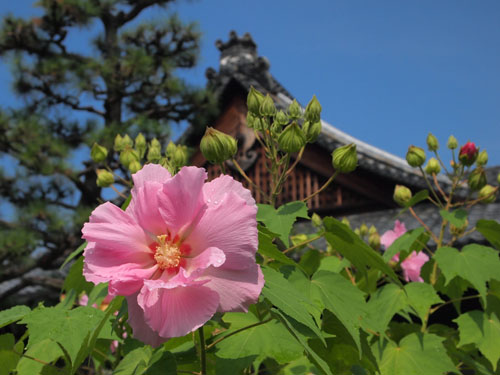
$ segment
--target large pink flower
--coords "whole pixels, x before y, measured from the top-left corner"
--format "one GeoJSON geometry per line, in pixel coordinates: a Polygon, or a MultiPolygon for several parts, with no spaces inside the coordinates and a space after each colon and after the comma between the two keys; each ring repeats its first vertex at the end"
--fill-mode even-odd
{"type": "Polygon", "coordinates": [[[229,176],[221,176],[205,184],[207,175],[204,169],[193,167],[185,167],[173,177],[162,166],[149,164],[133,175],[134,185],[131,203],[125,211],[108,202],[96,208],[83,228],[83,238],[89,241],[84,253],[85,260],[84,273],[87,280],[96,283],[109,282],[109,294],[126,296],[129,310],[129,322],[133,329],[135,337],[146,343],[156,346],[172,337],[182,336],[198,328],[211,318],[215,312],[246,311],[249,305],[256,302],[264,283],[263,275],[255,260],[258,241],[256,222],[257,207],[249,191],[229,176]]]}
{"type": "Polygon", "coordinates": [[[394,229],[386,231],[381,237],[380,240],[382,245],[387,249],[391,246],[394,241],[401,236],[407,231],[404,223],[402,223],[398,220],[396,220],[394,225],[394,229]]]}

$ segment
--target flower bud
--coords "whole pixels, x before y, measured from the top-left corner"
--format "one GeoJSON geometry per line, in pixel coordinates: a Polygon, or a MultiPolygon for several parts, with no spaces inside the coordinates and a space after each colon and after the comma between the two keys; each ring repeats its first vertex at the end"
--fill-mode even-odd
{"type": "Polygon", "coordinates": [[[478,198],[480,199],[482,203],[486,204],[494,202],[496,199],[496,191],[499,189],[490,185],[486,185],[482,188],[481,188],[478,194],[478,198]]]}
{"type": "Polygon", "coordinates": [[[354,231],[355,234],[359,236],[361,236],[360,229],[359,228],[355,228],[354,231]]]}
{"type": "Polygon", "coordinates": [[[312,123],[308,121],[306,121],[303,126],[303,130],[306,136],[306,139],[308,143],[312,143],[316,140],[319,135],[321,131],[322,126],[320,121],[319,121],[312,123]]]}
{"type": "Polygon", "coordinates": [[[142,167],[141,163],[139,161],[133,160],[128,166],[129,171],[133,174],[139,171],[142,167]]]}
{"type": "Polygon", "coordinates": [[[451,134],[447,142],[447,146],[450,150],[454,150],[455,149],[458,147],[458,142],[456,138],[452,135],[451,134]]]}
{"type": "Polygon", "coordinates": [[[460,148],[459,157],[460,162],[465,166],[471,166],[476,161],[478,154],[478,150],[474,143],[469,141],[460,148]]]}
{"type": "Polygon", "coordinates": [[[153,146],[153,141],[149,147],[149,149],[147,155],[147,160],[150,162],[156,162],[160,160],[161,158],[161,148],[156,146],[153,146]]]}
{"type": "Polygon", "coordinates": [[[345,217],[340,221],[343,223],[343,224],[350,228],[351,228],[349,220],[345,217]]]}
{"type": "Polygon", "coordinates": [[[120,161],[124,167],[129,168],[130,163],[140,160],[139,155],[136,150],[135,150],[131,148],[126,148],[125,150],[120,153],[120,161]]]}
{"type": "Polygon", "coordinates": [[[285,125],[288,124],[289,120],[288,116],[281,110],[279,111],[278,111],[275,117],[275,121],[279,124],[281,125],[285,125]]]}
{"type": "Polygon", "coordinates": [[[281,133],[282,127],[283,126],[276,121],[274,121],[271,126],[270,130],[273,137],[277,137],[281,133]]]}
{"type": "Polygon", "coordinates": [[[450,232],[453,236],[460,237],[465,231],[469,223],[467,219],[466,218],[464,223],[461,227],[457,227],[451,223],[450,224],[450,232]]]}
{"type": "Polygon", "coordinates": [[[401,185],[396,185],[395,188],[393,196],[394,201],[401,206],[406,206],[406,204],[410,201],[412,197],[412,193],[410,189],[405,186],[401,185]]]}
{"type": "Polygon", "coordinates": [[[332,152],[332,162],[334,169],[342,173],[349,173],[355,170],[357,165],[357,158],[356,145],[353,143],[340,147],[336,149],[332,152]]]}
{"type": "Polygon", "coordinates": [[[263,100],[260,107],[260,115],[263,116],[274,116],[276,112],[276,108],[274,103],[272,99],[268,93],[263,100]]]}
{"type": "Polygon", "coordinates": [[[425,172],[430,175],[435,174],[437,175],[441,171],[441,167],[438,161],[434,158],[430,158],[425,168],[425,172]]]}
{"type": "Polygon", "coordinates": [[[159,139],[153,138],[150,145],[151,148],[158,148],[160,151],[161,154],[161,143],[157,140],[159,139]]]}
{"type": "Polygon", "coordinates": [[[177,147],[171,140],[167,145],[165,152],[166,156],[169,158],[173,158],[175,151],[176,153],[177,147]]]}
{"type": "Polygon", "coordinates": [[[295,120],[301,118],[302,115],[300,106],[296,100],[294,99],[288,108],[288,114],[290,118],[290,119],[295,120]]]}
{"type": "Polygon", "coordinates": [[[312,98],[306,107],[305,112],[305,118],[306,120],[312,122],[310,123],[315,123],[320,121],[320,116],[322,108],[320,104],[315,95],[314,94],[312,98]]]}
{"type": "Polygon", "coordinates": [[[497,183],[500,184],[500,172],[497,176],[497,183]]]}
{"type": "Polygon", "coordinates": [[[322,225],[322,220],[320,216],[318,214],[314,213],[313,214],[311,217],[311,220],[314,226],[319,227],[323,226],[322,225]]]}
{"type": "Polygon", "coordinates": [[[368,233],[368,228],[366,224],[364,223],[362,223],[359,229],[360,229],[360,235],[362,236],[366,236],[368,233]]]}
{"type": "Polygon", "coordinates": [[[93,161],[97,162],[101,162],[105,160],[107,156],[108,152],[106,148],[96,143],[93,144],[91,151],[91,157],[93,161]]]}
{"type": "Polygon", "coordinates": [[[247,103],[248,111],[252,113],[253,114],[258,116],[260,112],[260,107],[262,102],[264,98],[263,94],[261,93],[252,86],[247,97],[247,103]]]}
{"type": "Polygon", "coordinates": [[[129,147],[132,148],[133,146],[133,141],[129,136],[127,133],[122,139],[122,141],[124,145],[125,148],[129,147]]]}
{"type": "Polygon", "coordinates": [[[406,159],[409,165],[413,167],[419,167],[423,165],[426,159],[425,151],[421,148],[413,145],[409,147],[409,148],[406,155],[406,159]]]}
{"type": "Polygon", "coordinates": [[[429,133],[426,140],[429,152],[430,151],[437,151],[439,148],[439,144],[437,138],[431,133],[429,133]]]}
{"type": "Polygon", "coordinates": [[[114,150],[118,152],[122,151],[125,147],[125,143],[123,137],[119,134],[117,135],[116,136],[114,142],[114,150]]]}
{"type": "Polygon", "coordinates": [[[470,174],[468,178],[468,184],[469,188],[473,191],[477,191],[484,187],[486,185],[487,181],[486,175],[484,169],[480,167],[479,167],[470,173],[470,174]]]}
{"type": "Polygon", "coordinates": [[[488,154],[486,150],[482,150],[478,155],[476,160],[476,164],[479,166],[483,166],[487,164],[488,160],[488,154]]]}
{"type": "Polygon", "coordinates": [[[114,183],[114,177],[112,173],[104,169],[98,169],[97,172],[97,178],[96,182],[98,186],[103,188],[108,187],[114,183]]]}
{"type": "Polygon", "coordinates": [[[200,149],[205,158],[213,164],[218,164],[222,163],[226,160],[232,158],[237,151],[237,141],[232,137],[211,127],[207,127],[205,134],[200,143],[200,149]]]}
{"type": "Polygon", "coordinates": [[[188,151],[186,146],[178,145],[175,150],[171,159],[173,164],[177,167],[179,168],[188,164],[188,151]]]}
{"type": "Polygon", "coordinates": [[[370,234],[368,239],[368,243],[371,248],[375,250],[379,250],[380,248],[381,242],[380,235],[377,233],[372,233],[374,234],[370,234]]]}
{"type": "Polygon", "coordinates": [[[377,230],[375,226],[373,225],[372,224],[368,230],[368,234],[371,235],[378,232],[377,231],[377,230]]]}
{"type": "Polygon", "coordinates": [[[246,119],[247,126],[252,129],[256,129],[258,124],[257,123],[259,120],[259,118],[255,116],[252,112],[248,111],[246,119]]]}
{"type": "Polygon", "coordinates": [[[135,139],[135,149],[136,149],[138,153],[140,158],[142,158],[144,157],[147,146],[146,140],[143,134],[141,133],[139,133],[135,139]]]}
{"type": "Polygon", "coordinates": [[[285,128],[278,138],[278,143],[281,150],[288,153],[293,153],[299,151],[306,143],[306,139],[305,135],[296,122],[293,122],[285,128]]]}

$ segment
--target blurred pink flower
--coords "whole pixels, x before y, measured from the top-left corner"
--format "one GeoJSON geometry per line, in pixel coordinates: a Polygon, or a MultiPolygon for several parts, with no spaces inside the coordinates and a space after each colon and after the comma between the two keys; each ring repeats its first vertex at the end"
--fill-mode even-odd
{"type": "MultiPolygon", "coordinates": [[[[406,228],[404,223],[402,223],[398,220],[396,220],[394,225],[394,229],[386,231],[381,237],[380,242],[381,240],[381,245],[383,245],[385,250],[386,250],[391,246],[394,241],[405,233],[406,233],[406,228]]],[[[399,254],[395,254],[391,260],[395,262],[399,262],[399,254]]]]}
{"type": "Polygon", "coordinates": [[[422,282],[424,281],[420,275],[421,268],[429,259],[428,255],[427,255],[422,251],[419,252],[413,251],[406,259],[401,262],[401,267],[403,270],[403,275],[406,281],[422,282]]]}
{"type": "Polygon", "coordinates": [[[257,301],[264,283],[263,275],[255,260],[258,241],[256,217],[257,207],[249,191],[231,177],[223,175],[205,184],[207,175],[204,169],[193,167],[184,167],[173,178],[165,168],[149,163],[133,176],[132,200],[125,211],[109,202],[102,204],[94,210],[82,230],[83,236],[88,242],[85,252],[84,274],[87,280],[96,283],[109,282],[109,294],[127,296],[129,319],[135,337],[152,346],[158,346],[169,338],[182,336],[198,328],[211,318],[215,312],[246,311],[249,305],[257,301]]]}

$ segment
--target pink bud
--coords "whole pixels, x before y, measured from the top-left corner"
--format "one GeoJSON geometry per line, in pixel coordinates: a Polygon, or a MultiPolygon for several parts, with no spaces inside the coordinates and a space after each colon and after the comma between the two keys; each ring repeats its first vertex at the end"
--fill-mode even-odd
{"type": "Polygon", "coordinates": [[[459,157],[460,161],[466,166],[468,166],[472,165],[475,161],[478,155],[478,148],[476,147],[474,143],[469,141],[460,148],[459,157]]]}

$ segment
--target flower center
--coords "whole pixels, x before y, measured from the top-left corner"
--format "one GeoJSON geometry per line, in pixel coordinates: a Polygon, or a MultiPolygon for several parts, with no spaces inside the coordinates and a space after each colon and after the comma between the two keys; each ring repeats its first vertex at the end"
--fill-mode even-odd
{"type": "Polygon", "coordinates": [[[160,269],[164,269],[175,268],[179,266],[181,259],[181,253],[180,249],[178,245],[169,241],[167,235],[162,235],[158,236],[157,235],[158,245],[156,249],[154,257],[160,269]]]}

